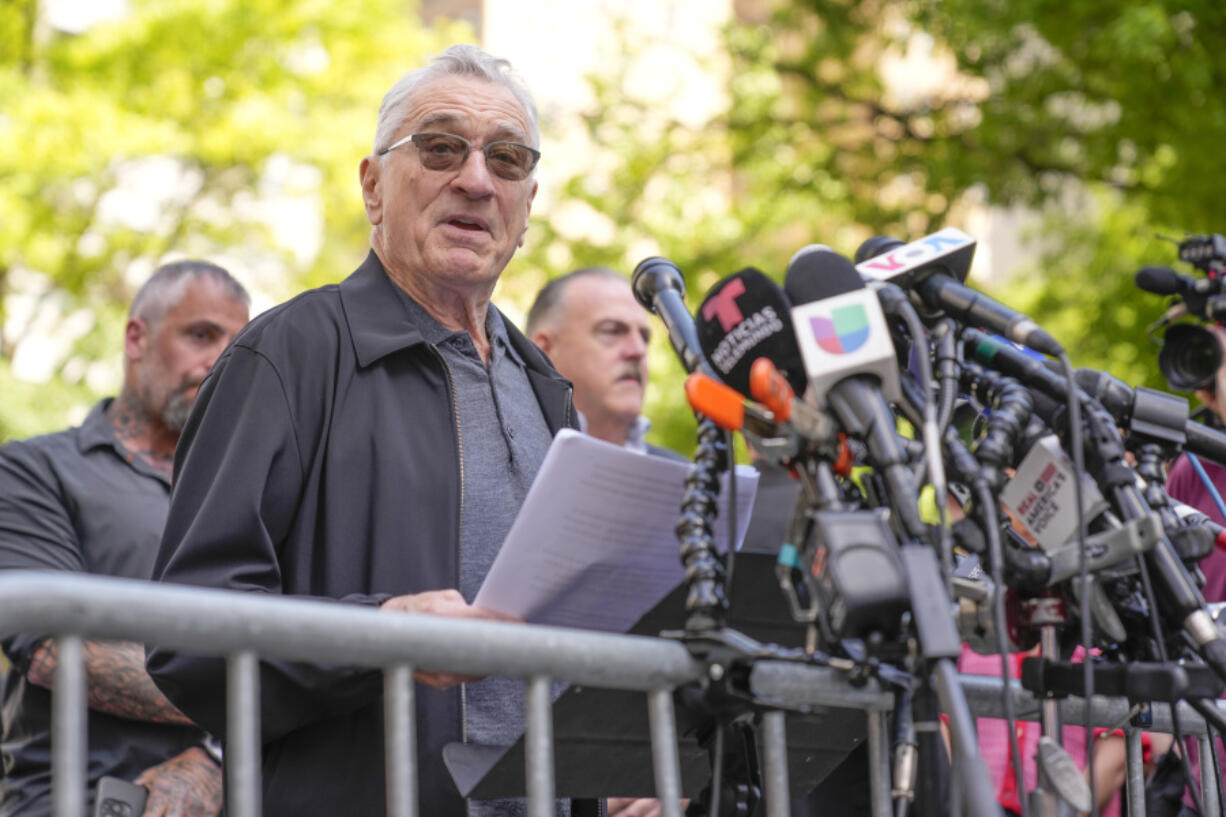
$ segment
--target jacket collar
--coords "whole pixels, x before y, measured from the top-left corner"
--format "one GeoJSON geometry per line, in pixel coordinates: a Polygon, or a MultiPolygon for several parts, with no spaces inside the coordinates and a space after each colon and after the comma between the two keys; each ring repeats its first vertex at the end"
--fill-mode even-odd
{"type": "MultiPolygon", "coordinates": [[[[360,367],[365,367],[394,352],[425,342],[421,332],[408,316],[400,300],[402,296],[372,249],[360,267],[338,286],[345,318],[360,367]]],[[[511,346],[528,368],[569,386],[546,360],[543,354],[504,316],[503,323],[511,346]]]]}
{"type": "MultiPolygon", "coordinates": [[[[340,300],[359,365],[364,368],[399,350],[426,343],[418,327],[413,324],[401,302],[398,291],[372,250],[361,266],[339,285],[340,300]]],[[[570,383],[559,375],[540,350],[509,321],[503,320],[510,345],[525,363],[531,382],[551,431],[575,426],[572,408],[570,383]]]]}
{"type": "Polygon", "coordinates": [[[338,286],[345,318],[360,366],[365,367],[394,352],[424,342],[420,332],[408,319],[391,281],[378,258],[372,250],[359,268],[338,286]]]}

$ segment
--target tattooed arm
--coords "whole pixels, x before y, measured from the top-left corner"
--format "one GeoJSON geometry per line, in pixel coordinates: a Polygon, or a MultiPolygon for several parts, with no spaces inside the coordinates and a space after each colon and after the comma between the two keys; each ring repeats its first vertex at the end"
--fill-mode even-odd
{"type": "MultiPolygon", "coordinates": [[[[145,670],[145,652],[143,646],[131,642],[109,641],[86,641],[82,647],[87,679],[87,695],[90,708],[128,719],[157,723],[191,725],[191,721],[169,702],[155,685],[145,670]]],[[[134,782],[150,790],[143,817],[216,817],[220,812],[223,796],[222,770],[201,747],[192,747],[156,766],[146,769],[134,782]]],[[[53,639],[46,639],[35,648],[26,676],[32,683],[50,688],[53,683],[59,653],[53,639]]]]}
{"type": "Polygon", "coordinates": [[[150,791],[142,817],[215,817],[221,809],[223,790],[221,769],[201,748],[192,747],[159,765],[146,770],[134,782],[145,787],[150,791]]]}
{"type": "MultiPolygon", "coordinates": [[[[154,723],[192,725],[191,721],[170,702],[154,684],[145,669],[145,652],[143,646],[130,642],[89,640],[84,643],[83,652],[87,681],[88,704],[90,708],[123,718],[154,723]]],[[[35,648],[25,677],[32,683],[51,690],[58,664],[58,649],[53,639],[46,639],[35,648]]]]}

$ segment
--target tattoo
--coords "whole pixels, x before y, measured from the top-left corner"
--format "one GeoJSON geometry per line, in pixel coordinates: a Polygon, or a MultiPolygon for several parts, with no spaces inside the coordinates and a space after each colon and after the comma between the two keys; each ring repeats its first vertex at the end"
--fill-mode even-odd
{"type": "Polygon", "coordinates": [[[124,442],[143,437],[147,438],[150,434],[151,428],[148,420],[141,408],[136,397],[129,389],[125,388],[112,402],[107,410],[107,415],[111,422],[119,439],[124,442]]]}
{"type": "Polygon", "coordinates": [[[173,445],[169,450],[161,451],[155,450],[154,444],[155,430],[135,395],[126,387],[112,402],[107,410],[107,415],[115,431],[116,437],[124,449],[150,466],[169,481],[173,470],[173,445]]]}
{"type": "Polygon", "coordinates": [[[200,748],[191,748],[163,763],[144,772],[137,778],[136,782],[149,788],[150,792],[145,813],[162,814],[178,814],[184,817],[215,817],[221,809],[223,791],[221,770],[200,748]]]}
{"type": "MultiPolygon", "coordinates": [[[[142,645],[130,642],[106,641],[86,641],[82,647],[87,680],[87,695],[89,708],[128,719],[154,723],[191,725],[192,721],[173,705],[155,685],[145,669],[145,653],[142,645]]],[[[49,689],[53,688],[58,660],[58,648],[54,639],[47,639],[35,649],[26,677],[32,683],[49,689]]]]}

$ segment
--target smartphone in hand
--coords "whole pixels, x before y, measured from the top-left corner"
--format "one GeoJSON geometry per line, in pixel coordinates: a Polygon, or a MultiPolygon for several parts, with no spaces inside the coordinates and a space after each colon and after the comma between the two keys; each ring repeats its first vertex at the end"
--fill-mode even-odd
{"type": "Polygon", "coordinates": [[[114,776],[103,776],[99,782],[95,796],[95,805],[93,817],[139,817],[143,813],[148,792],[144,787],[114,776]]]}

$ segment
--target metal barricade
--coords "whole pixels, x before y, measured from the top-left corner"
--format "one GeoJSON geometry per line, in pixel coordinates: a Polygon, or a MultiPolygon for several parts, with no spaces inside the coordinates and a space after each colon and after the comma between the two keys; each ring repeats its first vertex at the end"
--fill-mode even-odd
{"type": "Polygon", "coordinates": [[[398,817],[416,817],[415,724],[411,675],[416,666],[476,676],[494,675],[525,679],[528,810],[533,817],[552,815],[554,795],[550,681],[635,691],[648,695],[655,781],[667,815],[679,817],[680,775],[672,690],[702,675],[704,668],[679,642],[644,637],[582,632],[559,628],[415,615],[389,615],[364,607],[83,575],[13,571],[0,576],[0,629],[5,633],[33,632],[54,634],[60,654],[53,700],[53,806],[55,817],[79,817],[85,799],[86,697],[81,640],[90,638],[127,640],[227,658],[227,813],[235,817],[260,815],[259,657],[381,668],[384,674],[388,814],[398,817]]]}
{"type": "MultiPolygon", "coordinates": [[[[528,812],[533,817],[553,815],[554,786],[550,684],[555,680],[577,685],[643,692],[647,697],[655,785],[665,817],[680,817],[681,777],[672,691],[703,676],[707,668],[678,641],[532,625],[405,614],[388,615],[366,607],[76,574],[13,571],[0,574],[0,633],[51,633],[58,643],[59,661],[53,698],[53,813],[58,817],[79,817],[86,798],[86,686],[81,643],[90,638],[132,641],[227,658],[227,813],[233,817],[257,817],[261,811],[259,661],[262,657],[377,668],[383,671],[388,815],[417,817],[415,731],[412,673],[416,666],[465,675],[521,678],[526,686],[525,739],[528,812]]],[[[836,669],[760,659],[749,672],[749,690],[766,707],[778,707],[762,716],[763,773],[769,817],[785,817],[789,812],[784,710],[823,707],[859,709],[866,713],[873,785],[873,815],[889,815],[886,718],[894,696],[872,680],[854,686],[836,669]]],[[[978,716],[1003,717],[1000,679],[962,675],[967,700],[978,716]]],[[[1127,701],[1096,698],[1091,705],[1091,724],[1117,727],[1128,713],[1127,701]]],[[[1037,719],[1039,703],[1015,683],[1012,688],[1020,719],[1037,719]]],[[[1181,704],[1180,722],[1187,734],[1205,735],[1205,721],[1181,704]]],[[[1066,722],[1080,724],[1085,703],[1071,698],[1061,704],[1066,722]]],[[[1139,751],[1129,751],[1129,782],[1139,783],[1139,751]]],[[[1170,718],[1155,706],[1153,731],[1170,731],[1170,718]]],[[[1130,750],[1138,732],[1129,731],[1130,750]]]]}

